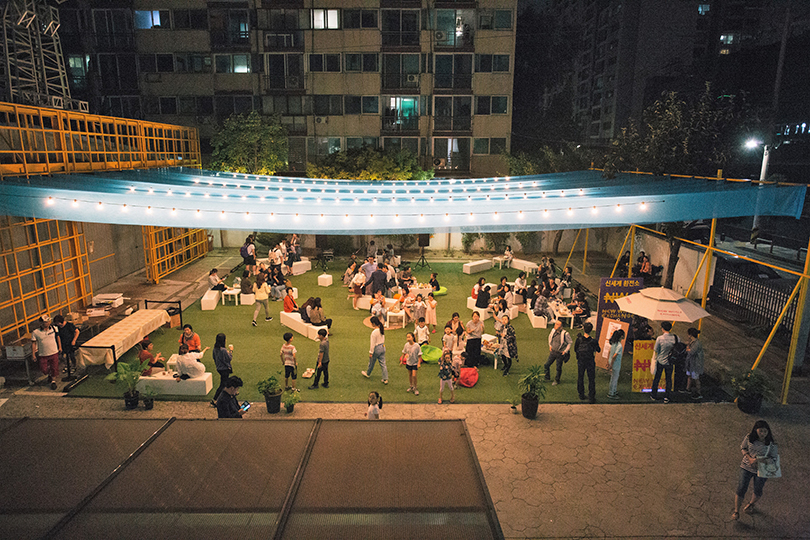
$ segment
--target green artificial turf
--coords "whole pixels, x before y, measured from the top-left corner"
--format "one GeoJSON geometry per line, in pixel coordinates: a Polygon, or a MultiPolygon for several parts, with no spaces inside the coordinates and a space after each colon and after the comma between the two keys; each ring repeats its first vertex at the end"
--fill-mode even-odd
{"type": "MultiPolygon", "coordinates": [[[[437,364],[425,364],[418,372],[419,397],[407,392],[408,380],[407,371],[398,361],[408,331],[413,328],[386,331],[387,362],[389,373],[389,385],[383,385],[379,366],[375,366],[371,379],[365,379],[359,372],[367,368],[370,329],[362,323],[368,312],[353,310],[342,280],[345,262],[333,261],[329,271],[333,278],[333,285],[326,287],[317,286],[318,269],[292,278],[293,285],[299,289],[299,305],[310,296],[321,296],[326,316],[333,319],[330,341],[330,389],[307,390],[312,380],[299,377],[308,367],[315,367],[319,344],[293,332],[299,367],[298,387],[302,389],[301,401],[324,402],[366,402],[368,392],[376,390],[389,402],[437,402],[439,386],[437,364]]],[[[279,350],[283,343],[282,335],[289,330],[278,323],[282,302],[270,302],[272,322],[265,322],[263,309],[258,316],[258,328],[251,325],[254,306],[218,305],[214,311],[201,312],[199,300],[183,311],[183,323],[189,323],[200,336],[203,346],[213,347],[216,333],[225,333],[228,343],[234,345],[233,373],[245,381],[239,398],[259,402],[262,398],[255,387],[260,380],[283,371],[279,350]]],[[[509,376],[505,377],[491,366],[481,366],[478,384],[473,388],[459,388],[456,392],[456,403],[504,403],[520,395],[517,382],[527,366],[545,361],[548,354],[548,329],[533,329],[526,315],[521,313],[513,323],[517,336],[520,362],[515,362],[509,376]]],[[[495,269],[472,275],[462,274],[462,262],[430,263],[440,283],[448,289],[448,294],[438,298],[437,318],[439,323],[436,333],[431,335],[431,344],[441,346],[442,327],[456,310],[466,324],[472,312],[466,308],[466,299],[478,278],[485,277],[488,282],[497,283],[503,274],[512,282],[519,272],[511,269],[495,269]]],[[[113,384],[104,380],[106,369],[91,369],[89,378],[71,391],[70,396],[91,397],[121,397],[121,391],[113,384]]],[[[572,360],[564,366],[561,385],[548,386],[545,402],[580,403],[576,389],[576,359],[572,360]]],[[[154,351],[163,353],[166,358],[177,351],[180,329],[159,329],[150,336],[155,345],[154,351]]],[[[619,392],[624,402],[649,401],[645,395],[631,393],[631,356],[625,354],[619,384],[619,392]]],[[[605,403],[609,379],[607,373],[597,368],[597,400],[605,403]]],[[[219,383],[210,349],[203,358],[207,371],[213,372],[215,389],[219,383]]],[[[428,282],[431,269],[415,269],[414,274],[420,282],[428,282]]],[[[213,391],[206,397],[175,397],[182,400],[207,400],[213,398],[213,391]]],[[[492,318],[485,321],[485,333],[494,333],[492,318]]],[[[135,358],[132,350],[123,356],[123,361],[135,358]]],[[[571,331],[574,340],[578,331],[571,331]]]]}

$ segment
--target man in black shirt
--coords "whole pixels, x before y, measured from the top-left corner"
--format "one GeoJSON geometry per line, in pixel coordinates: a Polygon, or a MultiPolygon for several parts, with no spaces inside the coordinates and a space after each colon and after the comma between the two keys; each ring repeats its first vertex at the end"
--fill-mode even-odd
{"type": "Polygon", "coordinates": [[[76,365],[75,352],[77,340],[80,332],[74,324],[65,321],[63,315],[58,315],[54,317],[54,322],[58,329],[58,335],[62,346],[62,350],[65,359],[66,369],[69,365],[71,369],[75,369],[76,365]]]}
{"type": "Polygon", "coordinates": [[[226,381],[225,386],[216,403],[218,418],[241,418],[247,411],[240,408],[240,406],[236,396],[239,394],[239,390],[243,385],[243,381],[238,376],[231,376],[226,381]]]}
{"type": "Polygon", "coordinates": [[[584,393],[584,378],[586,371],[589,379],[589,393],[587,398],[591,404],[595,403],[595,353],[601,351],[599,344],[590,334],[593,330],[593,325],[586,321],[583,326],[583,333],[577,337],[574,347],[577,358],[578,371],[577,388],[580,400],[584,401],[586,397],[584,393]]]}

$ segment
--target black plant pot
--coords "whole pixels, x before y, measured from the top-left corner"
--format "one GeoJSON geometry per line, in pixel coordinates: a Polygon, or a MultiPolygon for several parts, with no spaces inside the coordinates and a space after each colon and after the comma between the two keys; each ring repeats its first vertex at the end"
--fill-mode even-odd
{"type": "Polygon", "coordinates": [[[743,412],[749,414],[755,414],[759,412],[762,404],[763,396],[760,394],[751,394],[749,395],[742,395],[737,398],[737,407],[743,412]]]}
{"type": "Polygon", "coordinates": [[[295,404],[291,404],[289,405],[285,405],[285,406],[287,413],[292,413],[294,410],[295,404]]]}
{"type": "Polygon", "coordinates": [[[280,411],[281,397],[281,393],[273,395],[266,395],[265,397],[267,409],[268,413],[272,414],[279,413],[280,411]]]}
{"type": "Polygon", "coordinates": [[[539,399],[529,397],[527,394],[523,394],[522,397],[521,411],[523,416],[528,419],[533,419],[536,417],[539,404],[539,399]]]}
{"type": "Polygon", "coordinates": [[[139,403],[139,391],[135,391],[132,393],[128,393],[130,392],[124,394],[125,407],[127,410],[131,410],[136,409],[139,403]]]}
{"type": "Polygon", "coordinates": [[[152,398],[144,398],[143,402],[145,410],[152,410],[154,406],[154,399],[152,398]]]}

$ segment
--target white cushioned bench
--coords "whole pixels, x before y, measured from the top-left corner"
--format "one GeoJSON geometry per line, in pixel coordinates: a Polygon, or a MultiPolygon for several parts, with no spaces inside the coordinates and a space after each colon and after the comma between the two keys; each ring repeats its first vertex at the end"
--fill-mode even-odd
{"type": "Polygon", "coordinates": [[[213,388],[213,382],[212,373],[206,372],[203,376],[178,381],[171,376],[160,375],[152,376],[142,376],[139,380],[136,387],[138,391],[143,391],[148,386],[159,395],[189,395],[206,396],[213,388]]]}
{"type": "Polygon", "coordinates": [[[528,272],[533,272],[539,268],[537,264],[532,262],[516,258],[512,260],[511,267],[514,269],[520,270],[528,272]]]}
{"type": "Polygon", "coordinates": [[[480,316],[481,320],[486,320],[492,317],[492,313],[488,309],[476,307],[475,303],[476,299],[471,298],[473,297],[467,297],[467,308],[473,311],[478,311],[480,316]]]}
{"type": "Polygon", "coordinates": [[[300,313],[295,312],[289,313],[282,311],[280,314],[279,318],[281,325],[289,328],[302,335],[307,337],[312,340],[318,340],[318,331],[322,328],[328,328],[325,326],[317,326],[304,322],[301,317],[300,313]]]}
{"type": "MultiPolygon", "coordinates": [[[[357,307],[362,310],[369,310],[371,306],[371,302],[372,296],[368,295],[362,295],[357,301],[357,307]]],[[[386,298],[385,301],[387,310],[395,305],[399,300],[392,298],[386,298]]]]}
{"type": "Polygon", "coordinates": [[[311,270],[311,263],[307,257],[301,257],[301,260],[293,263],[292,268],[292,272],[294,276],[301,275],[310,270],[311,270]]]}
{"type": "Polygon", "coordinates": [[[203,296],[201,300],[201,310],[214,310],[220,301],[221,291],[217,290],[208,290],[203,296]]]}
{"type": "Polygon", "coordinates": [[[254,305],[255,303],[255,294],[246,294],[242,293],[241,295],[240,293],[240,301],[241,305],[254,305]]]}
{"type": "Polygon", "coordinates": [[[477,261],[465,263],[462,269],[463,273],[467,274],[471,274],[484,271],[491,269],[493,265],[492,260],[486,259],[477,261]]]}
{"type": "Polygon", "coordinates": [[[541,328],[545,329],[548,325],[548,322],[545,316],[536,316],[532,310],[527,310],[526,313],[528,317],[533,328],[541,328]]]}

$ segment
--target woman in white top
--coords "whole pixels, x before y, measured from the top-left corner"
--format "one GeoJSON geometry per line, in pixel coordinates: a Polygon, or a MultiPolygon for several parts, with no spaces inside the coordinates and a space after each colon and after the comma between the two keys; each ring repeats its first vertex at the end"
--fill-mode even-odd
{"type": "Polygon", "coordinates": [[[511,246],[507,245],[504,252],[504,266],[508,268],[511,267],[511,264],[514,257],[513,253],[511,249],[511,246]]]}
{"type": "Polygon", "coordinates": [[[209,347],[205,347],[201,352],[189,352],[187,344],[182,344],[179,348],[178,356],[176,362],[176,371],[175,378],[179,380],[185,378],[196,378],[205,375],[205,366],[200,360],[209,347]]]}
{"type": "Polygon", "coordinates": [[[360,372],[364,377],[369,378],[374,366],[376,362],[379,362],[382,373],[382,382],[388,385],[388,372],[385,360],[385,346],[384,325],[378,318],[372,317],[370,321],[375,328],[372,332],[370,337],[369,364],[367,370],[360,372]]]}

